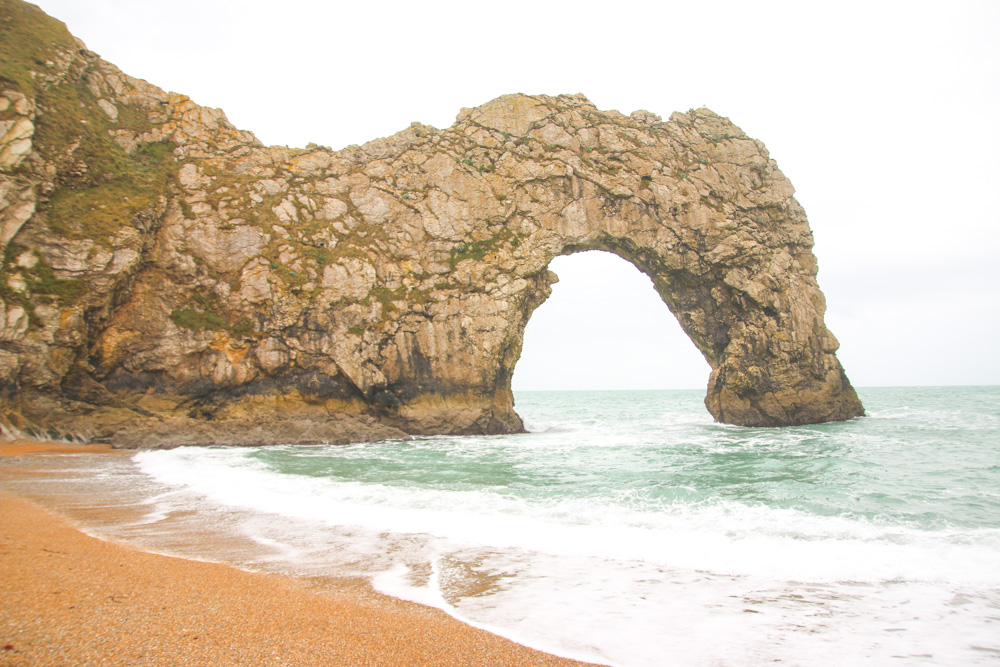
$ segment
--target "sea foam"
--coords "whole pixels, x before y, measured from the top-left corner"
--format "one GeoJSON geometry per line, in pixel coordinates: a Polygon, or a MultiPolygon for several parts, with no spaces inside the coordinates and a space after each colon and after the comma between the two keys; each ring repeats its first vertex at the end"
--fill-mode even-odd
{"type": "Polygon", "coordinates": [[[136,453],[134,484],[147,486],[147,513],[136,523],[152,541],[159,523],[168,536],[172,520],[197,521],[255,545],[238,556],[242,566],[304,574],[364,575],[382,592],[443,609],[458,618],[534,647],[571,657],[617,665],[755,665],[776,661],[814,665],[879,664],[898,657],[918,664],[985,664],[1000,655],[994,625],[1000,594],[1000,478],[995,459],[1000,423],[994,417],[997,391],[986,388],[956,396],[952,390],[872,390],[864,398],[873,416],[846,423],[784,429],[746,429],[716,425],[706,418],[695,393],[576,393],[518,396],[518,405],[534,433],[492,437],[440,437],[346,446],[291,446],[262,449],[181,449],[136,453]]]}

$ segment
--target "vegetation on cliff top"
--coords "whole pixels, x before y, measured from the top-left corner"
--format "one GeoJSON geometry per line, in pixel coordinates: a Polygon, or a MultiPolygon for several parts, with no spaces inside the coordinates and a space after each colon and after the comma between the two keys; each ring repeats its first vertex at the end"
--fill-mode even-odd
{"type": "MultiPolygon", "coordinates": [[[[109,246],[116,231],[141,214],[151,214],[176,171],[171,141],[142,145],[131,155],[113,139],[113,131],[125,129],[140,133],[152,128],[144,109],[118,103],[115,121],[98,104],[98,60],[82,49],[62,24],[32,5],[0,0],[0,86],[18,90],[36,102],[34,145],[39,156],[57,168],[57,187],[50,200],[42,200],[37,211],[52,230],[67,238],[88,238],[109,246]]],[[[21,164],[19,171],[31,170],[30,164],[21,164]]]]}
{"type": "Polygon", "coordinates": [[[34,5],[6,0],[0,0],[0,84],[16,89],[31,97],[36,93],[39,83],[32,72],[48,67],[57,49],[78,50],[79,46],[63,23],[48,16],[34,5]]]}

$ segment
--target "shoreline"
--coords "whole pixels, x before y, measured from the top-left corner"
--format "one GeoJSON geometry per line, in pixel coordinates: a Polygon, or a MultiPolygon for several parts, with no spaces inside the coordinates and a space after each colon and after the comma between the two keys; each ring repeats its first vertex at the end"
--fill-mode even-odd
{"type": "MultiPolygon", "coordinates": [[[[456,620],[444,611],[379,594],[364,579],[302,579],[278,574],[251,572],[233,566],[148,552],[127,544],[95,538],[75,527],[69,519],[6,487],[0,489],[0,665],[110,664],[147,665],[246,665],[269,664],[302,665],[584,665],[588,664],[543,653],[456,620]]],[[[16,441],[0,441],[0,456],[31,457],[48,454],[116,455],[109,446],[16,441]]],[[[31,463],[4,467],[6,473],[34,475],[31,463]]]]}

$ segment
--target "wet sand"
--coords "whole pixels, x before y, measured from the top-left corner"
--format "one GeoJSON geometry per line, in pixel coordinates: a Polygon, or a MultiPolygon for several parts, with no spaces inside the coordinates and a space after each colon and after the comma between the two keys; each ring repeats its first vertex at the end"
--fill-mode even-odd
{"type": "Polygon", "coordinates": [[[5,441],[0,440],[0,456],[17,456],[29,454],[47,453],[52,454],[81,453],[105,453],[113,451],[110,445],[95,444],[91,445],[71,444],[38,441],[22,439],[23,440],[5,441]]]}
{"type": "MultiPolygon", "coordinates": [[[[461,623],[441,611],[377,594],[362,580],[308,581],[275,575],[247,572],[234,567],[143,552],[128,545],[100,540],[80,532],[68,520],[0,487],[0,665],[560,665],[585,664],[542,653],[461,623]]],[[[0,455],[31,457],[32,453],[70,453],[111,451],[95,446],[47,444],[20,441],[0,443],[0,455]]],[[[22,472],[30,475],[30,462],[22,472]]]]}

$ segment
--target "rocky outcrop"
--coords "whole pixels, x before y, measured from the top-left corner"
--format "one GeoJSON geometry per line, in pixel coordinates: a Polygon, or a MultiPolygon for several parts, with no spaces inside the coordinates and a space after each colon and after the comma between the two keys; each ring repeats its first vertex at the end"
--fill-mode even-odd
{"type": "Polygon", "coordinates": [[[718,421],[743,425],[789,425],[848,419],[864,412],[834,353],[839,344],[823,323],[825,301],[817,285],[811,231],[791,187],[761,143],[706,108],[673,114],[667,122],[650,112],[599,111],[582,96],[507,95],[462,113],[448,130],[415,124],[391,137],[344,149],[266,147],[228,123],[223,113],[127,76],[89,51],[35,7],[13,0],[0,0],[0,56],[0,245],[4,253],[0,286],[0,389],[7,428],[35,426],[97,439],[160,442],[165,432],[213,431],[193,441],[279,441],[306,423],[317,440],[330,440],[338,422],[383,433],[501,433],[521,430],[509,387],[526,323],[557,277],[546,269],[555,256],[593,248],[614,252],[644,272],[712,367],[705,404],[718,421]]]}

